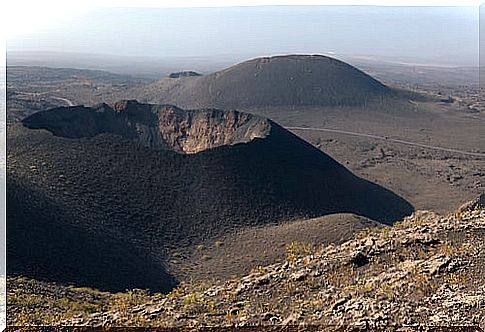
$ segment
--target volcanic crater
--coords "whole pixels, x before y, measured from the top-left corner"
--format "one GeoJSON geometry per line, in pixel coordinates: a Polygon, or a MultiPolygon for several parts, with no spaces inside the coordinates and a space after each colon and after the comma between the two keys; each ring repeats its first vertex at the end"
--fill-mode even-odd
{"type": "Polygon", "coordinates": [[[180,278],[174,271],[164,267],[173,260],[172,253],[219,239],[246,229],[341,213],[350,213],[389,224],[413,212],[412,205],[387,189],[356,176],[332,158],[269,119],[241,112],[210,109],[186,111],[173,106],[144,104],[133,101],[122,101],[110,105],[63,107],[37,113],[10,127],[8,131],[9,150],[7,166],[7,218],[9,274],[34,277],[38,279],[75,284],[116,291],[128,288],[146,288],[163,291],[170,290],[180,278]],[[73,246],[76,238],[85,239],[73,246]]]}
{"type": "Polygon", "coordinates": [[[143,104],[133,100],[118,101],[112,105],[103,104],[93,107],[78,106],[67,108],[57,108],[35,114],[27,118],[23,122],[26,127],[33,129],[45,129],[57,136],[72,138],[92,137],[104,133],[116,134],[139,142],[145,146],[155,149],[166,149],[186,154],[190,154],[225,145],[231,145],[249,142],[256,138],[264,138],[269,134],[271,125],[268,119],[254,115],[233,110],[225,111],[214,109],[192,110],[184,110],[172,105],[159,105],[143,104]]]}

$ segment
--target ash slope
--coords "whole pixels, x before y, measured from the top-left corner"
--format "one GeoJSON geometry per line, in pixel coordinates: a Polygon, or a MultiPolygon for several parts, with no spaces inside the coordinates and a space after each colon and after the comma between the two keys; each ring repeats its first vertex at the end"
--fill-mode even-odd
{"type": "Polygon", "coordinates": [[[8,244],[9,274],[30,276],[39,279],[70,282],[103,289],[114,290],[130,287],[150,288],[163,291],[172,286],[172,278],[148,278],[137,285],[121,278],[113,285],[112,278],[118,278],[117,271],[126,276],[132,274],[153,276],[153,265],[164,266],[169,250],[192,245],[222,236],[238,229],[342,212],[352,213],[389,223],[411,213],[413,206],[388,190],[355,176],[333,159],[270,120],[242,113],[207,110],[185,112],[173,107],[142,104],[132,101],[90,108],[78,107],[60,108],[38,113],[18,124],[9,127],[8,181],[8,244]],[[79,255],[81,248],[69,245],[75,238],[61,231],[62,227],[75,228],[80,237],[97,236],[111,240],[109,248],[96,248],[100,252],[113,253],[117,247],[131,248],[136,257],[131,265],[126,259],[91,260],[89,255],[79,255]],[[205,130],[212,135],[198,151],[181,149],[190,135],[195,137],[205,130]],[[58,232],[37,231],[39,217],[46,225],[54,217],[58,232]],[[30,203],[38,196],[49,203],[30,203]],[[92,272],[104,269],[113,271],[105,274],[92,272]],[[46,258],[39,258],[38,252],[51,259],[46,266],[46,258]],[[77,259],[61,259],[57,257],[72,257],[77,259]]]}
{"type": "Polygon", "coordinates": [[[354,67],[338,60],[320,55],[288,55],[253,59],[206,76],[170,78],[169,77],[132,92],[137,99],[153,102],[159,102],[175,104],[182,107],[195,108],[215,107],[224,109],[231,108],[249,109],[265,107],[292,106],[363,106],[370,102],[394,96],[394,92],[383,84],[354,67]]]}

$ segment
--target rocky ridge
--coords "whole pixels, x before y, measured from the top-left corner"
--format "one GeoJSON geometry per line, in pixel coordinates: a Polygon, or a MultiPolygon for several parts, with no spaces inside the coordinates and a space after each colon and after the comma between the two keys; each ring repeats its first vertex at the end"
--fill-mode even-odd
{"type": "Polygon", "coordinates": [[[340,245],[329,245],[309,254],[303,244],[288,249],[288,262],[258,268],[252,273],[244,277],[213,286],[183,284],[163,298],[154,296],[145,303],[120,310],[97,313],[87,317],[70,320],[62,323],[72,325],[129,325],[134,321],[147,325],[164,326],[231,326],[324,324],[362,326],[414,325],[419,324],[440,326],[447,325],[485,326],[485,284],[483,278],[485,270],[484,242],[485,228],[485,211],[483,207],[471,204],[469,208],[445,215],[424,211],[418,211],[395,226],[361,232],[353,239],[340,245]]]}

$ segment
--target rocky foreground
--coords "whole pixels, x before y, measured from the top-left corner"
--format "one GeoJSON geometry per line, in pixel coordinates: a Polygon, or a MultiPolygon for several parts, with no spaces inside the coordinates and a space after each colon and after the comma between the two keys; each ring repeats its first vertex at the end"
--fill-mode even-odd
{"type": "MultiPolygon", "coordinates": [[[[380,326],[394,325],[485,326],[485,221],[484,196],[462,207],[459,211],[445,215],[419,211],[394,226],[360,232],[354,239],[339,245],[330,245],[313,252],[307,243],[294,243],[287,248],[287,259],[286,263],[256,268],[254,272],[242,278],[211,286],[195,283],[182,285],[167,295],[140,293],[133,292],[123,297],[119,293],[117,305],[100,305],[97,309],[105,312],[89,313],[83,310],[73,311],[70,318],[57,311],[60,325],[118,326],[240,326],[269,325],[330,325],[380,326]]],[[[11,314],[23,311],[24,320],[29,314],[10,300],[9,321],[14,324],[16,318],[11,314]]]]}

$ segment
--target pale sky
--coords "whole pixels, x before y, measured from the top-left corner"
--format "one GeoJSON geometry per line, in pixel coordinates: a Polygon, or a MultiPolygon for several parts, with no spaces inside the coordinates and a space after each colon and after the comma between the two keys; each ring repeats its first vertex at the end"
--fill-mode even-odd
{"type": "Polygon", "coordinates": [[[457,62],[469,62],[478,51],[478,6],[482,1],[462,0],[386,0],[382,1],[356,0],[189,0],[90,0],[78,1],[56,0],[7,0],[5,6],[0,37],[7,40],[7,50],[61,51],[126,55],[173,56],[208,56],[220,54],[234,54],[244,52],[251,54],[294,53],[323,53],[327,52],[383,55],[391,56],[397,52],[404,57],[429,56],[432,52],[436,58],[447,59],[456,58],[457,62]],[[368,10],[349,7],[345,10],[335,10],[318,7],[302,7],[302,5],[369,5],[368,10]],[[387,7],[387,6],[438,6],[434,8],[412,9],[387,7]],[[276,4],[283,7],[262,7],[276,4]]]}
{"type": "Polygon", "coordinates": [[[367,5],[390,6],[478,6],[484,1],[470,0],[297,0],[179,0],[88,0],[78,1],[56,0],[7,0],[3,6],[4,12],[2,33],[9,37],[38,30],[50,25],[52,21],[68,20],[94,8],[108,7],[148,7],[152,8],[195,7],[219,7],[242,6],[289,5],[367,5]]]}

